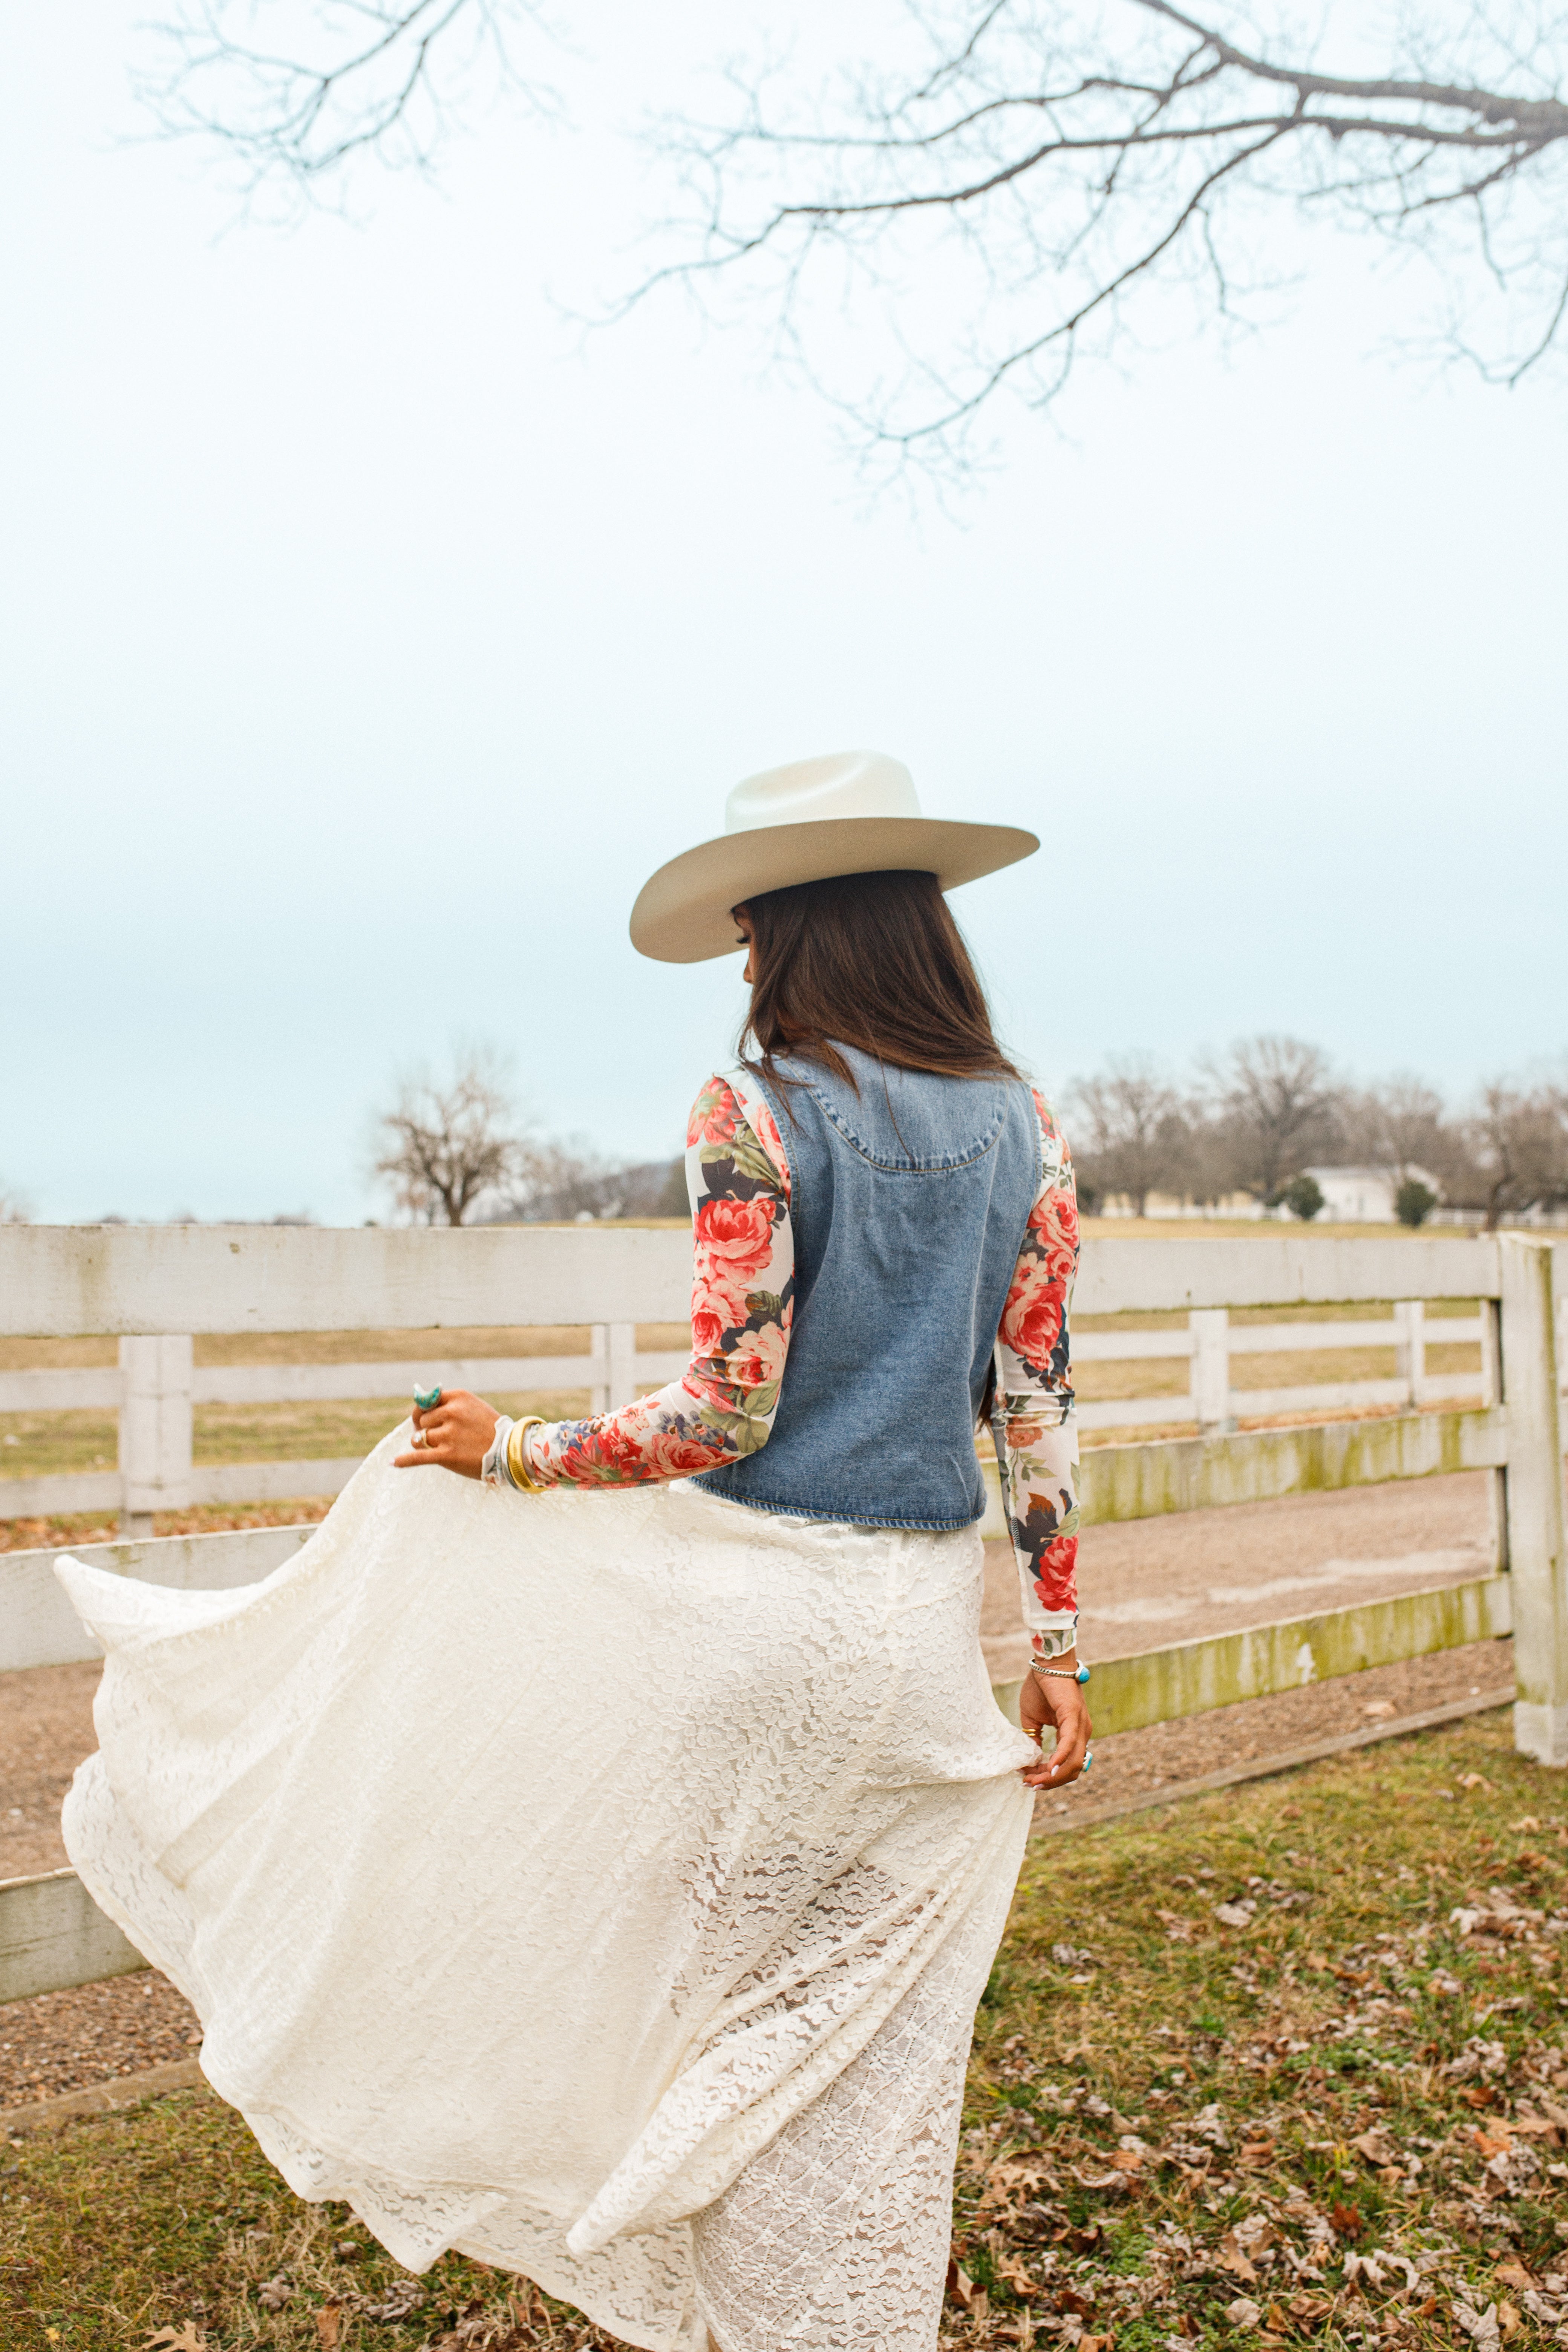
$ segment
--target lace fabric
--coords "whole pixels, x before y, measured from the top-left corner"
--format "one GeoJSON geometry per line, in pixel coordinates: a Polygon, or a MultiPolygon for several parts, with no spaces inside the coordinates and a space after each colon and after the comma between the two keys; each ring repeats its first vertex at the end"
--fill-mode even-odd
{"type": "Polygon", "coordinates": [[[945,2263],[956,2105],[973,2018],[1011,1897],[1031,1805],[1016,1770],[1034,1752],[994,1706],[978,1644],[979,1538],[795,1521],[745,1510],[685,1484],[512,1499],[469,1483],[393,1472],[402,1431],[383,1442],[303,1550],[258,1586],[223,1593],[169,1591],[63,1560],[61,1580],[109,1654],[96,1713],[100,1742],[66,1801],[67,1848],[90,1891],[192,2000],[205,2023],[204,2068],[300,2195],[347,2200],[398,2260],[423,2270],[448,2245],[525,2273],[647,2352],[700,2352],[708,2318],[729,2352],[931,2351],[945,2263]]]}

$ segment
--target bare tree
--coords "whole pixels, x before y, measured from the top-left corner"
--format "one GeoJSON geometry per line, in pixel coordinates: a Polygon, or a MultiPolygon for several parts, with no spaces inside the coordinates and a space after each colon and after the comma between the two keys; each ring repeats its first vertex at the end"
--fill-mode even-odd
{"type": "Polygon", "coordinates": [[[498,1221],[534,1223],[658,1217],[687,1213],[684,1159],[632,1164],[608,1160],[581,1139],[547,1139],[527,1143],[521,1152],[516,1179],[505,1202],[494,1213],[498,1221]]]}
{"type": "Polygon", "coordinates": [[[1345,1097],[1340,1114],[1344,1144],[1352,1160],[1393,1171],[1403,1181],[1415,1170],[1440,1173],[1453,1157],[1453,1139],[1447,1128],[1444,1097],[1425,1082],[1409,1074],[1400,1074],[1345,1097]]]}
{"type": "Polygon", "coordinates": [[[1449,1177],[1446,1189],[1462,1204],[1483,1209],[1487,1231],[1494,1230],[1504,1214],[1517,1214],[1568,1197],[1568,1092],[1550,1085],[1528,1088],[1504,1079],[1483,1086],[1473,1114],[1464,1122],[1465,1162],[1449,1177]]]}
{"type": "Polygon", "coordinates": [[[1336,1114],[1342,1093],[1322,1051],[1311,1044],[1272,1034],[1237,1042],[1223,1059],[1202,1064],[1218,1150],[1231,1186],[1271,1204],[1279,1199],[1286,1183],[1311,1160],[1333,1150],[1336,1114]]]}
{"type": "Polygon", "coordinates": [[[1190,1151],[1180,1096],[1146,1055],[1112,1056],[1102,1073],[1075,1083],[1068,1093],[1074,1117],[1074,1157],[1096,1193],[1126,1195],[1136,1216],[1143,1217],[1151,1191],[1177,1189],[1182,1182],[1190,1151]]]}
{"type": "Polygon", "coordinates": [[[395,1103],[377,1122],[379,1150],[374,1163],[375,1174],[390,1185],[399,1210],[416,1222],[462,1225],[481,1202],[503,1189],[519,1170],[523,1150],[503,1064],[490,1049],[470,1045],[457,1052],[451,1078],[444,1084],[423,1072],[404,1080],[395,1103]]]}
{"type": "MultiPolygon", "coordinates": [[[[674,278],[693,288],[740,275],[769,305],[782,341],[872,446],[937,466],[965,462],[971,427],[1005,388],[1033,406],[1050,401],[1084,348],[1110,349],[1137,302],[1162,283],[1189,289],[1200,318],[1238,319],[1276,276],[1281,214],[1363,229],[1436,265],[1442,349],[1468,356],[1489,380],[1514,384],[1555,343],[1568,306],[1567,17],[1534,12],[1529,0],[1408,0],[1374,71],[1327,71],[1295,21],[1233,38],[1229,10],[1196,13],[1155,0],[908,0],[906,65],[845,69],[826,94],[803,85],[774,101],[766,76],[736,70],[729,119],[665,130],[692,199],[686,245],[638,290],[674,278]],[[851,308],[858,331],[858,383],[831,386],[816,375],[816,316],[851,308]]],[[[356,155],[421,164],[479,53],[505,61],[506,21],[531,14],[525,0],[185,0],[169,26],[174,69],[149,93],[166,129],[216,140],[256,183],[319,185],[356,155]],[[251,31],[265,5],[279,33],[266,42],[251,31]]]]}

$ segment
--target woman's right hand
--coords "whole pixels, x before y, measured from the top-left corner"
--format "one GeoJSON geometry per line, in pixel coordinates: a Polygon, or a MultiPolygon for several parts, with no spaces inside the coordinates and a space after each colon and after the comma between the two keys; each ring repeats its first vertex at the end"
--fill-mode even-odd
{"type": "Polygon", "coordinates": [[[440,1466],[478,1480],[500,1418],[495,1409],[468,1391],[442,1391],[437,1403],[425,1411],[416,1406],[412,1417],[416,1432],[413,1448],[395,1458],[394,1467],[440,1466]]]}
{"type": "Polygon", "coordinates": [[[1081,1775],[1093,1729],[1082,1687],[1074,1679],[1079,1664],[1073,1650],[1047,1661],[1054,1673],[1047,1681],[1030,1670],[1026,1673],[1020,1699],[1020,1721],[1025,1733],[1041,1748],[1040,1762],[1023,1768],[1024,1785],[1037,1789],[1064,1787],[1081,1775]],[[1044,1737],[1048,1727],[1053,1743],[1047,1749],[1044,1737]]]}

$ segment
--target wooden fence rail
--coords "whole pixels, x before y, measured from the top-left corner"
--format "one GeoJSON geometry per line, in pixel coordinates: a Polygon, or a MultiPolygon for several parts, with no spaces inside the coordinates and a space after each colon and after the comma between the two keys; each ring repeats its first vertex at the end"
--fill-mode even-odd
{"type": "MultiPolygon", "coordinates": [[[[1343,1242],[1273,1234],[1244,1239],[1098,1240],[1087,1250],[1077,1297],[1081,1314],[1185,1313],[1184,1330],[1082,1333],[1079,1361],[1189,1357],[1192,1436],[1089,1450],[1080,1481],[1087,1520],[1125,1519],[1466,1469],[1488,1472],[1494,1484],[1495,1573],[1470,1582],[1108,1661],[1096,1675],[1096,1718],[1104,1729],[1125,1729],[1509,1631],[1515,1636],[1515,1745],[1547,1765],[1568,1766],[1568,1559],[1565,1555],[1559,1318],[1568,1288],[1568,1246],[1523,1236],[1343,1242]],[[1261,1397],[1325,1401],[1325,1388],[1232,1392],[1230,1355],[1390,1343],[1399,1351],[1394,1381],[1343,1385],[1399,1408],[1385,1416],[1237,1433],[1229,1424],[1261,1397]],[[1394,1301],[1394,1318],[1312,1324],[1229,1325],[1227,1309],[1394,1301]],[[1480,1343],[1480,1371],[1434,1382],[1424,1371],[1426,1344],[1480,1343]],[[1425,1318],[1428,1300],[1479,1298],[1479,1318],[1425,1318]],[[1461,1377],[1475,1406],[1445,1411],[1461,1377]]],[[[690,1244],[680,1232],[592,1229],[334,1234],[307,1229],[0,1229],[0,1335],[118,1334],[124,1343],[118,1370],[1,1375],[0,1412],[112,1404],[121,1416],[122,1468],[102,1481],[141,1519],[195,1489],[258,1500],[258,1474],[289,1480],[274,1493],[337,1492],[354,1463],[190,1465],[190,1418],[197,1401],[280,1402],[396,1394],[417,1378],[497,1390],[586,1386],[610,1402],[672,1376],[681,1359],[637,1351],[635,1325],[683,1319],[690,1244]],[[587,1325],[586,1354],[430,1364],[195,1368],[192,1335],[216,1332],[587,1325]],[[15,1381],[55,1382],[29,1395],[15,1381]],[[306,1469],[333,1483],[302,1486],[306,1469]]],[[[0,2000],[121,1971],[138,1958],[67,1871],[0,1886],[0,2000]]],[[[157,1582],[212,1589],[251,1582],[281,1564],[312,1530],[289,1527],[94,1547],[100,1564],[157,1582]]],[[[93,1655],[53,1576],[53,1550],[0,1555],[0,1671],[93,1655]]],[[[1130,1401],[1159,1424],[1178,1419],[1167,1399],[1130,1401]]],[[[1003,1532],[993,1465],[986,1532],[1003,1532]]],[[[93,1481],[14,1481],[16,1491],[93,1481]]]]}

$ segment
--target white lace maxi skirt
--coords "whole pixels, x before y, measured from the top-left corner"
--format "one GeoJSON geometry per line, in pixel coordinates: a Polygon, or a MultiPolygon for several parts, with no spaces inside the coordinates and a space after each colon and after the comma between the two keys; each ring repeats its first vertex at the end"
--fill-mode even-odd
{"type": "Polygon", "coordinates": [[[698,2352],[708,2322],[727,2352],[931,2352],[945,2268],[959,2097],[973,2019],[1013,1893],[1031,1803],[1016,1770],[1033,1753],[994,1706],[978,1643],[979,1538],[816,1524],[737,1507],[687,1484],[597,1494],[498,1495],[445,1474],[390,1467],[406,1429],[384,1442],[300,1554],[260,1584],[223,1594],[162,1590],[62,1560],[65,1588],[109,1654],[95,1715],[101,1748],[79,1771],[64,1811],[69,1855],[98,1901],[191,1999],[205,2027],[203,2069],[299,2195],[347,2200],[397,2260],[418,2271],[449,2247],[525,2274],[647,2352],[698,2352]]]}

